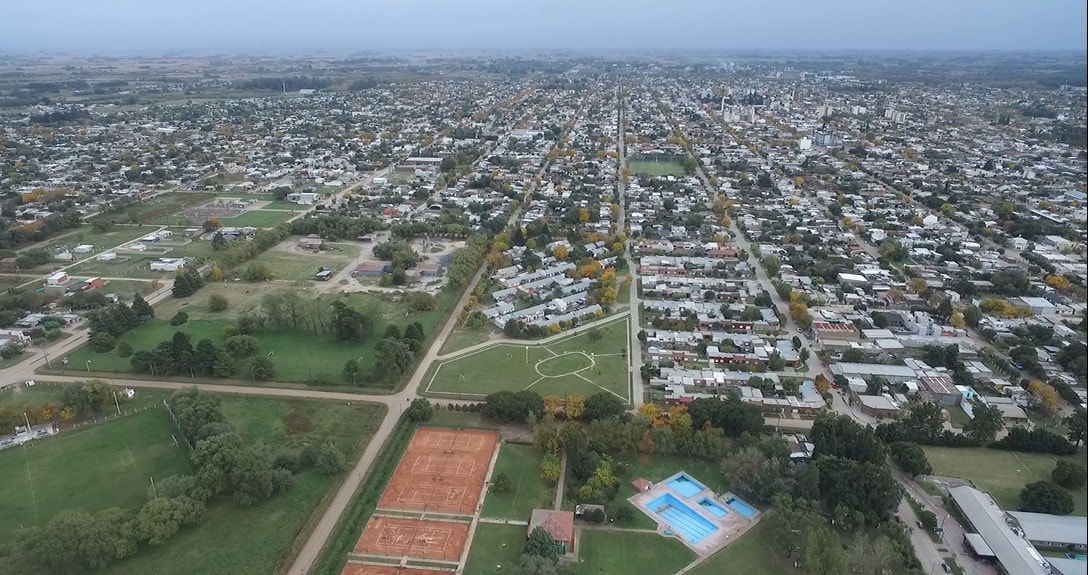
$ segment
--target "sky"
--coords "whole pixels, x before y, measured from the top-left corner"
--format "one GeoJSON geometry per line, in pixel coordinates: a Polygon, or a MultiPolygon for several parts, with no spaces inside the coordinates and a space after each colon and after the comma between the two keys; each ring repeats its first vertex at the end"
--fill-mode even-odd
{"type": "Polygon", "coordinates": [[[341,52],[396,49],[614,49],[647,50],[692,49],[735,50],[1087,50],[1087,4],[1086,0],[745,0],[393,0],[40,0],[5,2],[0,16],[0,52],[67,51],[98,54],[119,53],[158,54],[167,51],[300,54],[318,50],[341,52]]]}

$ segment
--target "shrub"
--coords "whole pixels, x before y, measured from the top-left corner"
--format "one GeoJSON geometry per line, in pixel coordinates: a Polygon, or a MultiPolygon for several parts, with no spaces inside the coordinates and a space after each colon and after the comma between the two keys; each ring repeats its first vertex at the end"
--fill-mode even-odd
{"type": "Polygon", "coordinates": [[[211,296],[210,295],[208,305],[210,311],[219,312],[226,310],[228,307],[229,303],[226,297],[218,294],[215,294],[211,296]]]}
{"type": "Polygon", "coordinates": [[[96,352],[101,353],[105,353],[113,350],[116,344],[115,338],[109,334],[105,333],[95,333],[90,337],[89,342],[90,347],[96,352]]]}
{"type": "Polygon", "coordinates": [[[504,494],[510,492],[513,486],[513,482],[509,475],[505,471],[500,471],[494,476],[492,483],[492,492],[496,494],[504,494]]]}
{"type": "Polygon", "coordinates": [[[1085,484],[1087,476],[1087,468],[1074,461],[1061,459],[1057,461],[1056,465],[1052,473],[1052,477],[1056,484],[1068,488],[1074,488],[1085,484]]]}
{"type": "Polygon", "coordinates": [[[237,358],[243,358],[255,354],[258,350],[258,343],[255,337],[247,335],[237,335],[228,338],[225,342],[225,346],[228,351],[237,358]]]}
{"type": "Polygon", "coordinates": [[[185,324],[188,320],[188,314],[183,311],[179,311],[171,318],[169,322],[171,326],[179,326],[185,324]]]}

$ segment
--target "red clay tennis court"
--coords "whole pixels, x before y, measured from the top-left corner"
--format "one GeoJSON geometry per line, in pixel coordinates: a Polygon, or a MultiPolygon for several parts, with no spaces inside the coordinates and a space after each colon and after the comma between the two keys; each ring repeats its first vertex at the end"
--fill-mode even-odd
{"type": "Polygon", "coordinates": [[[379,516],[374,516],[367,525],[354,549],[355,553],[421,559],[459,561],[470,526],[466,523],[448,522],[379,516]]]}
{"type": "Polygon", "coordinates": [[[348,563],[340,575],[451,575],[452,571],[440,571],[407,567],[405,568],[400,568],[396,566],[384,566],[352,563],[348,563]]]}
{"type": "Polygon", "coordinates": [[[475,511],[498,438],[495,432],[472,430],[459,430],[435,428],[420,428],[416,432],[379,502],[378,508],[447,513],[471,514],[475,511]]]}

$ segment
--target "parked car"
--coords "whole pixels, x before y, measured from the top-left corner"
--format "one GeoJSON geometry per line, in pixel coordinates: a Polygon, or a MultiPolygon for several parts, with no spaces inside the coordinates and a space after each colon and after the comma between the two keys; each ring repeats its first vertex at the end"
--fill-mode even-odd
{"type": "Polygon", "coordinates": [[[949,565],[945,563],[942,563],[941,565],[944,572],[949,573],[951,572],[951,569],[949,565]]]}
{"type": "Polygon", "coordinates": [[[917,520],[916,523],[917,527],[921,529],[925,528],[924,527],[924,525],[921,520],[917,520]]]}

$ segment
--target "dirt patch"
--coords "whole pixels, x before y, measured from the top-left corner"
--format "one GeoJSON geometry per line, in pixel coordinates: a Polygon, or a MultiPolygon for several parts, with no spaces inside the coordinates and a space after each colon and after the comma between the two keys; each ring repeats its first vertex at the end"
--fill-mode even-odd
{"type": "Polygon", "coordinates": [[[309,414],[305,409],[301,401],[289,400],[289,411],[282,419],[285,429],[288,436],[303,435],[313,431],[313,423],[309,414]]]}

